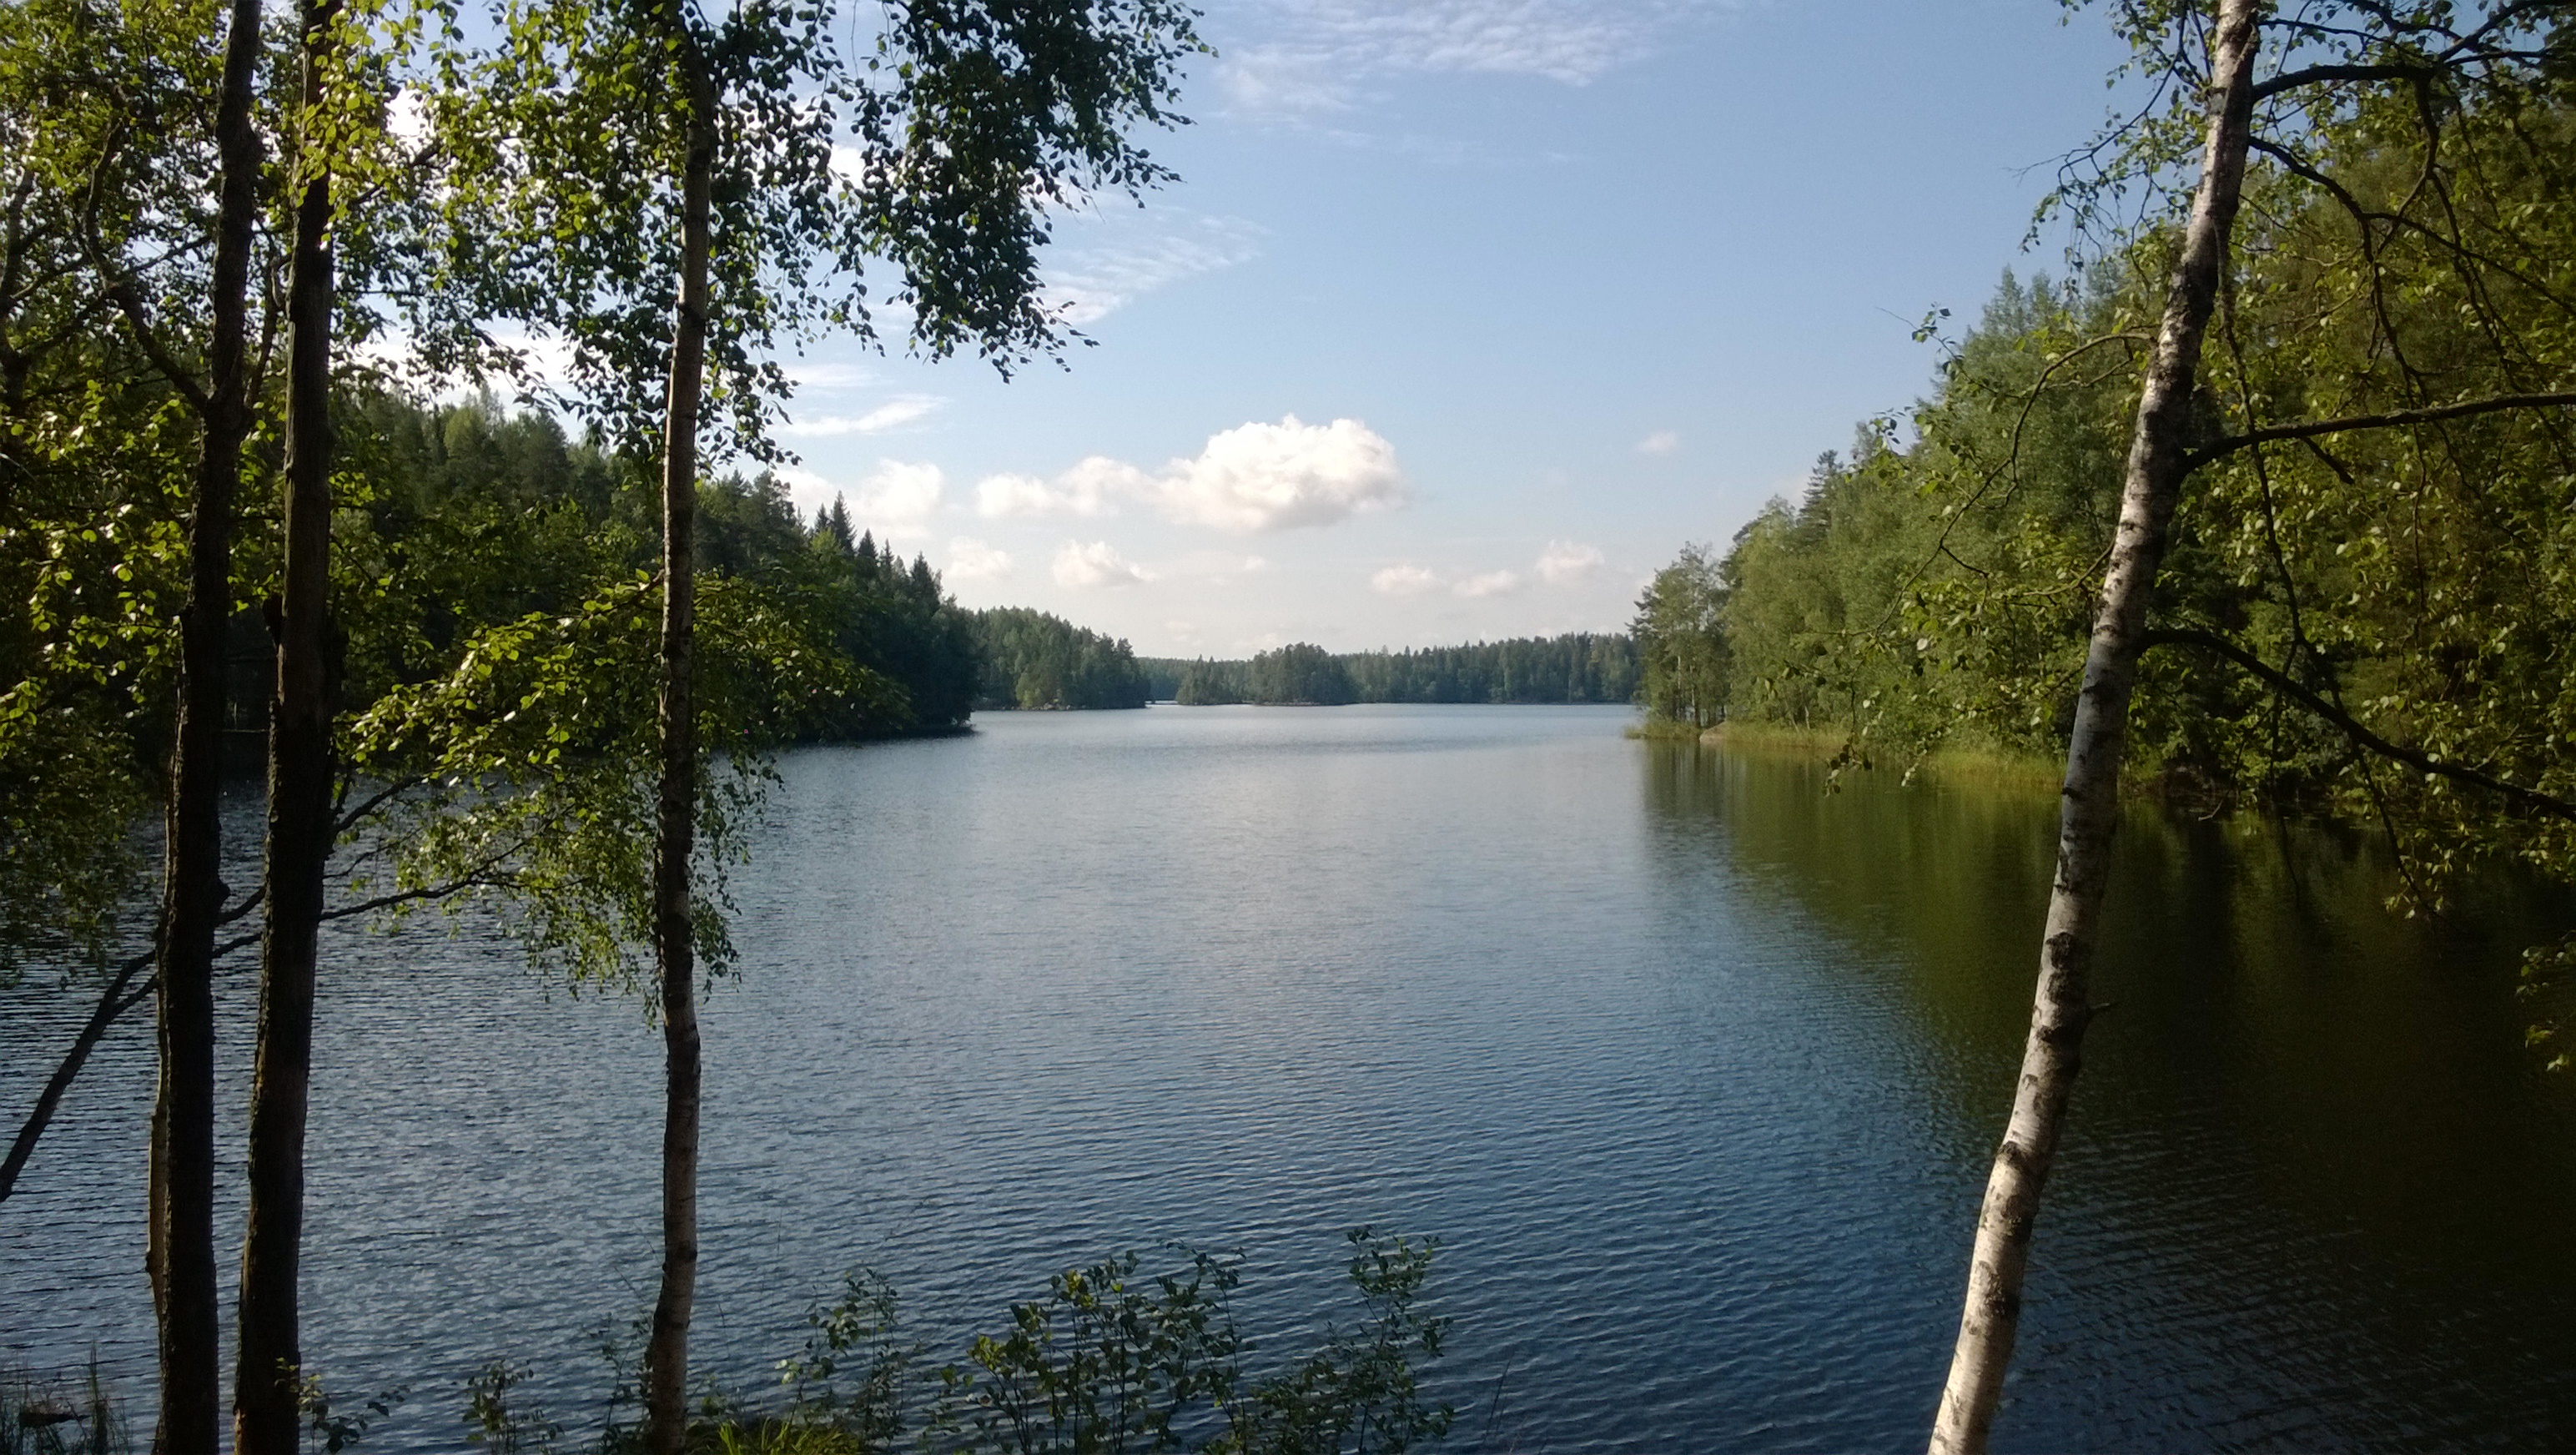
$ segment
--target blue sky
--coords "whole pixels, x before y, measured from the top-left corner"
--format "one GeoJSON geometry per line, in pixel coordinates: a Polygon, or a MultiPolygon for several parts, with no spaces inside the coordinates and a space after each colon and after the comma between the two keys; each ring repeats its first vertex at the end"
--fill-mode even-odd
{"type": "Polygon", "coordinates": [[[1210,0],[1203,31],[1221,54],[1194,67],[1182,107],[1196,123],[1150,143],[1183,177],[1139,208],[1116,202],[1063,220],[1050,266],[1056,298],[1096,343],[1004,380],[972,360],[933,364],[826,343],[796,362],[792,488],[806,509],[843,493],[862,523],[935,564],[967,605],[1032,605],[1129,639],[1145,654],[1236,655],[1299,639],[1344,651],[1622,626],[1642,580],[1688,539],[1723,541],[1773,493],[1793,493],[1819,451],[1847,446],[1856,422],[1921,394],[1935,359],[1910,329],[1934,305],[1971,319],[2006,267],[2056,269],[2054,247],[2020,248],[2054,158],[2101,122],[2120,49],[2101,17],[2039,0],[1688,3],[1680,0],[1210,0]]]}

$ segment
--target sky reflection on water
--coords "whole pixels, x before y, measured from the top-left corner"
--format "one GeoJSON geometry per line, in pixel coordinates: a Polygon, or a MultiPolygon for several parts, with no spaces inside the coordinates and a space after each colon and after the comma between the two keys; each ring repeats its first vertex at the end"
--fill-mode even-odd
{"type": "MultiPolygon", "coordinates": [[[[2048,865],[2049,799],[1860,781],[1829,797],[1814,764],[1622,740],[1619,710],[1367,708],[997,716],[971,738],[797,754],[739,889],[744,970],[710,1005],[702,1361],[746,1387],[799,1343],[804,1305],[860,1260],[892,1277],[919,1332],[946,1354],[1058,1267],[1169,1237],[1245,1256],[1244,1322],[1274,1355],[1334,1315],[1341,1229],[1364,1221],[1445,1238],[1434,1296],[1460,1323],[1436,1384],[1461,1406],[1459,1449],[1857,1449],[1919,1443],[1945,1366],[1972,1213],[2017,1058],[2048,865]]],[[[2021,1363],[1997,1437],[2002,1448],[2533,1448],[2576,1419],[2571,1096],[2523,1058],[2506,983],[2541,909],[2499,893],[2465,928],[2394,924],[2367,844],[2139,814],[2124,835],[2101,1020],[2037,1248],[2021,1363]]],[[[579,1421],[604,1387],[585,1332],[649,1300],[658,1047],[632,1002],[551,995],[502,942],[413,935],[332,942],[313,1124],[307,1350],[339,1390],[412,1384],[414,1402],[370,1449],[454,1448],[462,1377],[495,1356],[530,1362],[556,1414],[579,1421]]],[[[0,1357],[51,1367],[100,1352],[140,1393],[150,1345],[137,1222],[149,1035],[124,1031],[0,1215],[0,1357]]],[[[0,1023],[0,1105],[22,1105],[61,1030],[31,986],[0,1023]]],[[[225,1044],[237,1092],[246,1026],[225,1044]]]]}

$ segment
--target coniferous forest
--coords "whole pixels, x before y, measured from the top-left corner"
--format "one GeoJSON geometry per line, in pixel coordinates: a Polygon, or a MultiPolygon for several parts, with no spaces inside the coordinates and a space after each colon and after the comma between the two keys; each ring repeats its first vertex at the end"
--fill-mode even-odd
{"type": "Polygon", "coordinates": [[[1188,705],[1398,703],[1628,703],[1636,697],[1640,660],[1630,635],[1571,633],[1551,638],[1519,638],[1449,647],[1334,654],[1311,644],[1293,644],[1244,659],[1143,659],[1155,698],[1188,705]]]}

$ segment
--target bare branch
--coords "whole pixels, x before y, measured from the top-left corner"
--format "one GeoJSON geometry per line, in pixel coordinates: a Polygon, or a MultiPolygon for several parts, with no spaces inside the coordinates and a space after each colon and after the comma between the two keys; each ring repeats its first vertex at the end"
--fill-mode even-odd
{"type": "Polygon", "coordinates": [[[5,1159],[0,1159],[0,1201],[6,1200],[69,1087],[101,1039],[114,1022],[157,989],[157,978],[147,979],[143,988],[128,995],[126,986],[154,962],[158,952],[147,950],[126,960],[101,992],[98,1002],[41,1092],[14,1138],[5,1159]]]}

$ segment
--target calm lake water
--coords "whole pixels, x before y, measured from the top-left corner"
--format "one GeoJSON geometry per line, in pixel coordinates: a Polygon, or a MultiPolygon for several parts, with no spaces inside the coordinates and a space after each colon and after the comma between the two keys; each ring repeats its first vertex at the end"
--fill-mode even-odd
{"type": "MultiPolygon", "coordinates": [[[[1972,1220],[2019,1056],[2055,819],[2047,796],[1897,787],[1883,771],[1828,797],[1817,765],[1623,739],[1624,709],[1379,708],[990,715],[966,738],[795,754],[738,891],[743,970],[710,1004],[700,1361],[745,1386],[801,1342],[803,1308],[856,1262],[886,1272],[943,1358],[1057,1268],[1168,1238],[1242,1253],[1255,1365],[1349,1310],[1337,1281],[1343,1228],[1365,1222],[1444,1239],[1431,1289],[1457,1330],[1431,1382],[1461,1409],[1453,1449],[1502,1451],[1919,1449],[1947,1362],[1972,1220]]],[[[1996,1441],[2004,1449],[2540,1449],[2576,1439],[2576,1088],[2535,1071],[2508,988],[2519,947],[2565,923],[2535,898],[2495,890],[2447,927],[2388,918],[2386,868],[2364,840],[2138,814],[2124,831],[2097,1029],[2037,1244],[2020,1359],[1996,1441]]],[[[329,943],[311,1135],[307,1355],[336,1390],[414,1389],[369,1450],[458,1449],[463,1377],[496,1356],[527,1362],[550,1412],[578,1426],[606,1386],[588,1332],[650,1303],[660,1047],[632,1001],[568,998],[491,936],[430,931],[329,943]]],[[[104,1052],[0,1217],[0,1363],[65,1368],[89,1353],[144,1394],[150,1341],[139,1223],[149,1032],[139,1020],[104,1052]]],[[[29,985],[0,998],[0,1107],[17,1116],[67,1030],[54,998],[29,985]]],[[[250,997],[234,980],[226,1063],[239,1092],[250,997]]]]}

